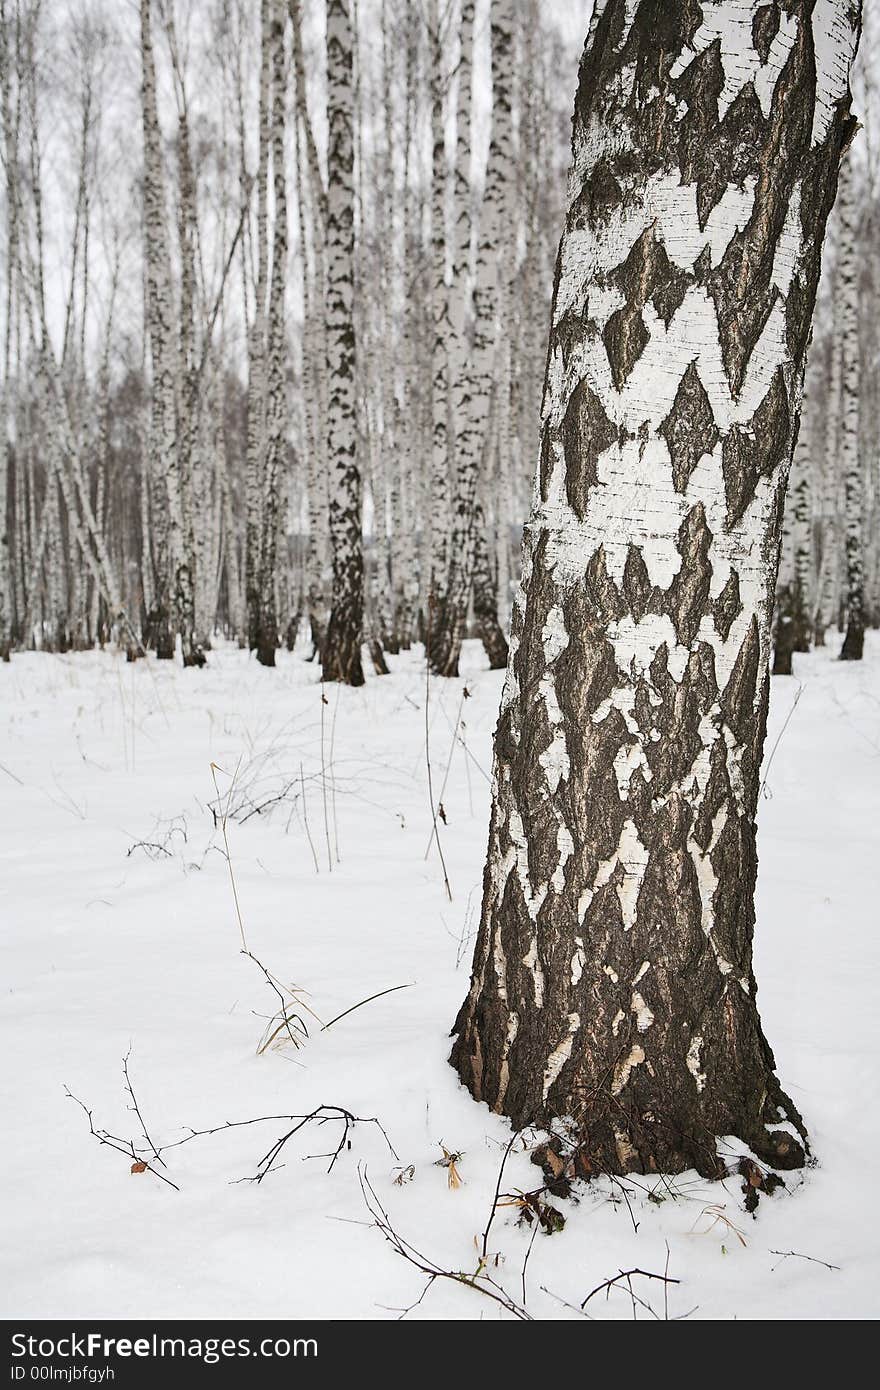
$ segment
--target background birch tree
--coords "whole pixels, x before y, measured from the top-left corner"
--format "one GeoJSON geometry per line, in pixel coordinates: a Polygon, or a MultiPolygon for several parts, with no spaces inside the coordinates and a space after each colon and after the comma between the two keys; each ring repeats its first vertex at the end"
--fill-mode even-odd
{"type": "Polygon", "coordinates": [[[328,139],[327,252],[326,324],[328,401],[327,414],[330,531],[333,548],[332,606],[321,659],[324,678],[361,686],[364,680],[360,653],[364,610],[362,512],[362,480],[357,454],[355,387],[355,342],[353,308],[354,260],[353,34],[348,0],[327,0],[328,139]]]}

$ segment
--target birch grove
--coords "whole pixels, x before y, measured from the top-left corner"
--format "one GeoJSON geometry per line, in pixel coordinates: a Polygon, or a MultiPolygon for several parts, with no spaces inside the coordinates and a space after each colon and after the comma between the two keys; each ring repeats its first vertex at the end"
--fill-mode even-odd
{"type": "MultiPolygon", "coordinates": [[[[397,1323],[466,1308],[495,1320],[702,1317],[860,1311],[877,1299],[853,1156],[875,1148],[880,1121],[862,1092],[880,1034],[867,992],[875,972],[880,670],[880,0],[119,0],[0,0],[0,657],[2,909],[12,960],[4,1021],[28,1037],[7,1089],[17,1121],[8,1186],[22,1205],[11,1286],[24,1312],[129,1322],[150,1302],[184,1320],[210,1306],[286,1331],[302,1310],[397,1323]],[[124,1037],[116,1094],[88,1082],[97,1055],[124,1037]],[[737,1224],[771,1193],[772,1248],[737,1224]],[[71,1123],[117,1175],[79,1168],[71,1123]],[[271,1218],[279,1198],[304,1259],[293,1261],[271,1218]],[[47,1121],[66,1147],[46,1182],[47,1121]]],[[[318,1338],[251,1338],[311,1357],[318,1338]]]]}
{"type": "MultiPolygon", "coordinates": [[[[241,643],[267,668],[285,644],[317,659],[327,679],[354,682],[419,643],[435,676],[455,676],[464,640],[478,639],[490,667],[503,667],[540,424],[543,336],[564,195],[568,114],[559,76],[564,41],[538,0],[361,1],[357,6],[313,0],[142,0],[130,15],[105,0],[76,0],[63,15],[38,0],[2,0],[0,14],[0,151],[3,157],[2,418],[6,441],[0,481],[0,654],[120,642],[133,660],[145,652],[199,666],[219,639],[241,643]],[[71,52],[63,84],[51,80],[62,54],[71,52]]],[[[880,610],[877,296],[877,237],[877,89],[867,62],[854,73],[860,127],[843,161],[848,194],[833,213],[808,362],[806,401],[794,461],[773,627],[774,672],[797,671],[798,655],[816,642],[856,660],[880,610]]],[[[698,384],[689,376],[681,398],[701,414],[698,384]]]]}

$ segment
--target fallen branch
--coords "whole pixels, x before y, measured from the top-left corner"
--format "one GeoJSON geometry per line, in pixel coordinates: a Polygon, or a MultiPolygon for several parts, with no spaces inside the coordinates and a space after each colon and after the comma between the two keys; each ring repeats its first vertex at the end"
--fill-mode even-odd
{"type": "Polygon", "coordinates": [[[779,1261],[772,1268],[773,1271],[788,1258],[800,1258],[804,1260],[818,1264],[831,1271],[840,1271],[841,1267],[802,1253],[801,1252],[791,1251],[784,1252],[776,1250],[771,1250],[770,1253],[781,1257],[779,1261]]]}
{"type": "Polygon", "coordinates": [[[132,1171],[147,1171],[176,1191],[181,1190],[172,1180],[154,1168],[138,1154],[133,1141],[125,1141],[104,1131],[95,1128],[92,1111],[65,1086],[65,1094],[81,1108],[87,1117],[91,1134],[101,1145],[110,1147],[132,1160],[132,1171]]]}
{"type": "Polygon", "coordinates": [[[659,1274],[637,1268],[625,1270],[597,1285],[584,1299],[580,1305],[582,1311],[595,1296],[604,1291],[609,1296],[612,1289],[621,1287],[621,1282],[626,1281],[627,1291],[633,1303],[634,1312],[637,1305],[647,1309],[655,1319],[660,1320],[659,1316],[650,1304],[635,1294],[631,1282],[632,1278],[639,1277],[661,1282],[665,1289],[671,1284],[680,1284],[680,1280],[670,1277],[667,1273],[659,1274]]]}
{"type": "Polygon", "coordinates": [[[358,1174],[365,1203],[375,1225],[396,1253],[427,1277],[427,1283],[414,1303],[399,1313],[401,1319],[420,1304],[435,1282],[439,1280],[459,1284],[471,1289],[500,1306],[518,1320],[533,1321],[531,1314],[511,1297],[502,1286],[487,1273],[482,1254],[475,1272],[447,1270],[422,1253],[394,1229],[389,1216],[368,1179],[366,1169],[358,1165],[358,1174]]]}

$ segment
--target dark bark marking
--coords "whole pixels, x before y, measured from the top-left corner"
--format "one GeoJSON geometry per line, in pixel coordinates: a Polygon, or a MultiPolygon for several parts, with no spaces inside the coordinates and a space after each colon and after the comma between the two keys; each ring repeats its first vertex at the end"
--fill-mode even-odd
{"type": "Polygon", "coordinates": [[[708,559],[713,536],[707,524],[703,503],[696,503],[683,519],[678,535],[678,548],[682,557],[682,562],[667,591],[666,606],[682,644],[689,647],[696,636],[702,615],[706,612],[712,569],[708,559]]]}
{"type": "Polygon", "coordinates": [[[753,617],[720,700],[721,708],[726,722],[741,744],[749,738],[754,723],[760,650],[760,640],[757,618],[753,617]]]}
{"type": "Polygon", "coordinates": [[[569,208],[568,223],[569,228],[584,229],[588,226],[594,226],[606,219],[609,213],[623,201],[623,192],[606,161],[599,160],[569,208]]]}
{"type": "Polygon", "coordinates": [[[573,391],[561,427],[566,467],[566,490],[569,503],[581,520],[586,514],[590,491],[598,482],[597,462],[600,454],[619,438],[617,428],[609,419],[599,398],[584,379],[573,391]]]}
{"type": "Polygon", "coordinates": [[[602,334],[611,368],[612,376],[616,390],[621,389],[634,365],[644,350],[650,336],[643,320],[641,305],[630,304],[610,315],[602,334]]]}
{"type": "Polygon", "coordinates": [[[622,584],[622,591],[634,619],[638,623],[648,610],[653,590],[641,549],[630,543],[624,569],[622,584]]]}
{"type": "Polygon", "coordinates": [[[763,64],[767,63],[772,43],[778,32],[781,18],[778,3],[771,3],[759,7],[755,12],[752,25],[752,37],[754,46],[763,64]]]}
{"type": "Polygon", "coordinates": [[[692,473],[702,455],[711,452],[720,438],[708,397],[699,376],[695,361],[691,361],[680,382],[672,407],[658,431],[666,439],[672,464],[674,486],[678,492],[684,493],[692,473]]]}
{"type": "Polygon", "coordinates": [[[715,602],[713,608],[713,617],[716,628],[723,640],[726,641],[733,623],[742,610],[738,574],[732,570],[726,582],[715,602]]]}
{"type": "Polygon", "coordinates": [[[791,446],[791,424],[788,395],[783,370],[780,366],[774,374],[770,385],[749,426],[734,425],[725,439],[722,454],[722,465],[727,501],[729,526],[739,521],[753,497],[758,477],[771,475],[789,454],[791,446]]]}

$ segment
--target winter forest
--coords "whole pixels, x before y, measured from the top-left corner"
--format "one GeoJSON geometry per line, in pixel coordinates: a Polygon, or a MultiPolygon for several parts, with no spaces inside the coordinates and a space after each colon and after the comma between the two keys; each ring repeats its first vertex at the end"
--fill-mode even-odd
{"type": "Polygon", "coordinates": [[[877,942],[880,690],[880,4],[871,0],[0,0],[0,914],[5,942],[5,1316],[23,1318],[490,1320],[863,1318],[875,1316],[879,1253],[864,1216],[878,1140],[877,942]]]}

